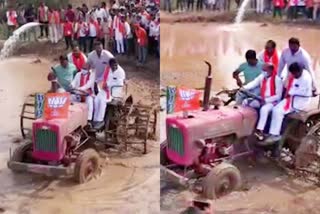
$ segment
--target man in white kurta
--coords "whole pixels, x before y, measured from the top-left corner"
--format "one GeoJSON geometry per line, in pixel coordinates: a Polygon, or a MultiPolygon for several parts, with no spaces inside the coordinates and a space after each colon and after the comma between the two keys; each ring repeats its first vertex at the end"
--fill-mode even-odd
{"type": "Polygon", "coordinates": [[[298,63],[294,63],[289,66],[289,72],[294,78],[286,96],[282,101],[273,108],[272,113],[272,117],[271,124],[269,132],[270,136],[266,141],[267,143],[279,141],[281,137],[280,133],[284,116],[292,112],[303,110],[309,105],[311,100],[312,94],[312,78],[309,72],[301,67],[298,63]]]}
{"type": "MultiPolygon", "coordinates": [[[[311,58],[308,52],[302,48],[300,47],[300,43],[298,39],[296,38],[291,38],[289,41],[289,47],[283,50],[283,51],[280,58],[278,70],[277,74],[284,80],[282,81],[287,81],[289,72],[287,70],[283,75],[283,71],[286,65],[287,67],[295,62],[299,63],[300,66],[302,66],[302,69],[307,70],[310,74],[312,78],[313,84],[313,91],[317,90],[315,82],[315,78],[314,71],[313,71],[311,58]]],[[[287,88],[286,84],[284,88],[287,88]]]]}
{"type": "Polygon", "coordinates": [[[103,124],[107,105],[108,102],[112,101],[113,98],[117,98],[122,97],[122,89],[123,85],[124,87],[125,77],[126,79],[125,72],[118,64],[117,61],[113,58],[114,59],[110,59],[109,67],[107,67],[103,75],[103,80],[97,96],[94,101],[94,106],[95,110],[94,117],[94,126],[97,127],[101,127],[101,124],[103,124]],[[121,85],[122,87],[117,87],[121,85]]]}
{"type": "MultiPolygon", "coordinates": [[[[93,116],[94,98],[94,89],[95,73],[90,71],[89,66],[88,64],[85,64],[80,72],[77,73],[71,84],[73,88],[79,90],[84,91],[90,93],[88,94],[90,95],[85,97],[85,101],[88,106],[88,121],[92,121],[93,116]]],[[[72,96],[72,100],[79,102],[81,101],[81,97],[79,96],[72,96]]]]}
{"type": "MultiPolygon", "coordinates": [[[[283,87],[282,80],[277,76],[273,74],[274,68],[273,64],[269,63],[264,65],[263,69],[263,73],[254,80],[243,87],[246,90],[251,90],[257,87],[260,87],[260,94],[262,101],[258,103],[255,107],[261,106],[259,116],[259,120],[257,126],[257,135],[263,137],[263,131],[265,128],[267,120],[269,114],[272,110],[275,105],[278,104],[282,97],[283,87]]],[[[257,102],[259,101],[254,101],[257,102]]]]}
{"type": "Polygon", "coordinates": [[[102,43],[97,41],[95,44],[95,50],[88,54],[88,63],[90,64],[91,68],[93,68],[96,74],[96,83],[98,83],[102,81],[103,79],[103,75],[106,68],[109,64],[109,60],[112,58],[114,58],[113,54],[108,51],[103,49],[103,47],[102,43]]]}

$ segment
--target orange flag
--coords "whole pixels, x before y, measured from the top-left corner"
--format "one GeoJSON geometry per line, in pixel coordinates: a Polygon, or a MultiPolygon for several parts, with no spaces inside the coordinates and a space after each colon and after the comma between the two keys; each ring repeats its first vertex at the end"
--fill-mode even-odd
{"type": "Polygon", "coordinates": [[[176,100],[174,112],[184,111],[188,111],[197,110],[200,108],[200,100],[201,92],[194,89],[180,88],[178,88],[176,92],[176,100]]]}
{"type": "Polygon", "coordinates": [[[44,113],[44,117],[46,120],[57,119],[63,119],[68,117],[68,113],[70,104],[70,94],[68,93],[47,93],[45,97],[44,113]]]}

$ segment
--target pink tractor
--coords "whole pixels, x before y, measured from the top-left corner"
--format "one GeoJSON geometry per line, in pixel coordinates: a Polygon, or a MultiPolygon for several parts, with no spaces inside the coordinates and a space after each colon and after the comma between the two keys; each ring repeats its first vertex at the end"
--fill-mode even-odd
{"type": "MultiPolygon", "coordinates": [[[[193,112],[187,114],[177,113],[167,116],[166,121],[166,130],[167,140],[161,144],[161,168],[165,177],[172,179],[184,186],[200,193],[206,198],[211,199],[218,198],[242,187],[241,177],[239,169],[230,163],[234,160],[241,157],[248,157],[254,154],[258,151],[268,152],[273,151],[281,151],[277,159],[277,163],[285,163],[285,168],[292,171],[297,175],[304,173],[304,178],[316,176],[318,181],[320,181],[320,177],[317,171],[309,169],[304,169],[313,161],[320,160],[315,157],[320,146],[317,139],[320,137],[320,112],[319,108],[304,112],[294,113],[287,116],[283,128],[283,139],[276,144],[263,147],[259,146],[259,140],[253,135],[256,125],[258,117],[258,113],[256,109],[248,107],[233,105],[229,105],[234,101],[235,95],[239,90],[224,90],[216,95],[228,94],[229,100],[225,101],[218,97],[210,98],[211,83],[212,79],[211,74],[211,67],[210,63],[206,62],[209,67],[208,77],[206,79],[203,103],[203,109],[193,112]],[[307,153],[314,156],[308,159],[307,153]],[[307,172],[311,176],[305,176],[307,172]]],[[[245,91],[240,91],[250,97],[256,99],[260,98],[245,91]]]]}
{"type": "MultiPolygon", "coordinates": [[[[48,175],[49,176],[68,176],[73,175],[74,179],[79,183],[84,183],[90,180],[96,175],[100,173],[102,164],[100,156],[97,151],[97,147],[94,140],[87,133],[85,129],[87,125],[88,111],[87,105],[84,103],[71,103],[69,109],[68,118],[64,119],[57,119],[47,120],[40,118],[35,120],[32,124],[32,140],[25,143],[16,148],[12,155],[10,151],[10,159],[8,162],[8,167],[15,172],[24,171],[48,175]]],[[[87,93],[75,90],[73,93],[84,96],[87,93]]]]}

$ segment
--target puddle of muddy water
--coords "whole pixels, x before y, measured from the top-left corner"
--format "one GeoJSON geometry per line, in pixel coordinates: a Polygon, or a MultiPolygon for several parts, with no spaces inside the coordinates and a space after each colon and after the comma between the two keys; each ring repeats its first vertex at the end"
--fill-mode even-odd
{"type": "MultiPolygon", "coordinates": [[[[244,55],[247,49],[253,49],[259,52],[263,49],[266,41],[272,39],[277,42],[278,50],[285,48],[289,38],[294,37],[299,38],[303,48],[311,54],[316,75],[319,79],[320,68],[319,63],[319,54],[320,46],[318,42],[320,30],[306,28],[301,29],[280,25],[276,26],[270,25],[263,27],[258,23],[245,23],[239,28],[235,29],[229,25],[214,23],[207,24],[195,23],[180,23],[170,24],[162,23],[161,34],[166,35],[166,39],[161,41],[161,86],[172,85],[200,88],[204,86],[205,77],[208,69],[202,60],[210,61],[213,66],[213,90],[217,91],[223,87],[232,88],[236,86],[231,73],[245,60],[244,55]]],[[[250,167],[248,161],[238,162],[246,185],[246,191],[236,192],[213,202],[215,213],[228,214],[286,213],[319,213],[318,205],[319,197],[314,198],[310,195],[319,194],[319,190],[314,187],[286,177],[282,171],[277,168],[271,163],[250,167]]],[[[186,207],[186,201],[194,196],[189,191],[181,190],[169,181],[162,177],[161,207],[166,214],[174,213],[186,207]]]]}

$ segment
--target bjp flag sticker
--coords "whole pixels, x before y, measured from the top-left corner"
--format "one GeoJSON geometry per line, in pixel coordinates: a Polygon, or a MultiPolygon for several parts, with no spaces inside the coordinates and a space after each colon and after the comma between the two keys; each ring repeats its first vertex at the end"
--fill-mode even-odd
{"type": "Polygon", "coordinates": [[[57,119],[64,119],[68,117],[69,108],[70,104],[70,94],[68,93],[47,93],[45,97],[44,113],[44,117],[46,120],[57,119]]]}
{"type": "Polygon", "coordinates": [[[194,89],[178,88],[176,92],[175,112],[186,111],[198,110],[200,107],[200,98],[201,94],[200,91],[194,89]]]}

